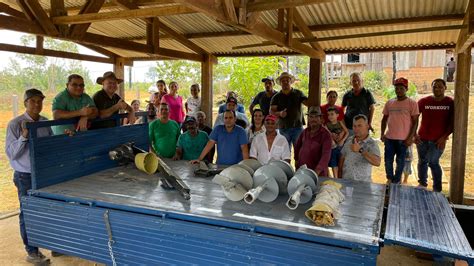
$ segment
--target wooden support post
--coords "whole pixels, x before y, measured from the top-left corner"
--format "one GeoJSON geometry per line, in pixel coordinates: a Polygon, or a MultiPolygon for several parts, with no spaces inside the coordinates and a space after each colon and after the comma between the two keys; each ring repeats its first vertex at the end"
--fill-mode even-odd
{"type": "Polygon", "coordinates": [[[322,64],[322,59],[310,58],[309,75],[309,89],[308,94],[310,106],[319,106],[321,103],[321,96],[322,64]]]}
{"type": "Polygon", "coordinates": [[[44,46],[43,48],[44,41],[44,37],[42,36],[36,36],[36,50],[39,54],[40,53],[44,52],[44,46]]]}
{"type": "MultiPolygon", "coordinates": [[[[68,14],[65,8],[64,0],[51,0],[50,3],[51,7],[50,12],[50,17],[52,18],[62,16],[67,16],[68,14]]],[[[68,25],[57,25],[57,26],[60,36],[65,37],[66,37],[69,31],[68,25]]]]}
{"type": "Polygon", "coordinates": [[[286,10],[287,14],[286,12],[287,23],[285,44],[289,47],[292,47],[293,37],[293,18],[294,10],[293,8],[289,8],[287,9],[286,10]]]}
{"type": "Polygon", "coordinates": [[[206,115],[206,121],[209,126],[212,127],[213,115],[213,66],[216,59],[213,55],[205,55],[205,60],[201,64],[201,109],[206,115]]]}
{"type": "MultiPolygon", "coordinates": [[[[114,68],[114,72],[118,79],[119,78],[124,79],[124,74],[125,72],[124,67],[125,63],[125,59],[121,57],[119,57],[115,59],[114,68]]],[[[124,82],[118,85],[119,86],[118,93],[120,97],[125,100],[124,83],[124,82]]]]}
{"type": "Polygon", "coordinates": [[[457,148],[451,153],[451,171],[449,191],[449,197],[452,203],[457,204],[462,204],[464,195],[465,164],[466,162],[467,135],[469,104],[469,100],[471,64],[471,54],[472,44],[462,53],[458,53],[457,61],[454,102],[455,110],[454,131],[452,139],[452,146],[457,148]]]}

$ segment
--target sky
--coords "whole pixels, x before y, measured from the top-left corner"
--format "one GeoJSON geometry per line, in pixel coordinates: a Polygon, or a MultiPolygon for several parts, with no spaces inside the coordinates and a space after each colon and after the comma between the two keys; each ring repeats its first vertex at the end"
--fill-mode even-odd
{"type": "MultiPolygon", "coordinates": [[[[146,78],[146,73],[150,67],[156,66],[156,63],[153,61],[135,61],[132,70],[132,82],[148,82],[152,83],[153,81],[146,78]]],[[[87,61],[82,61],[82,65],[89,70],[90,76],[93,80],[97,77],[101,76],[104,72],[113,70],[113,66],[111,64],[99,63],[87,61]]],[[[21,45],[20,40],[21,36],[26,34],[17,32],[5,30],[0,30],[0,38],[2,43],[17,45],[21,45]]],[[[8,66],[9,58],[15,58],[16,53],[0,51],[0,70],[1,70],[8,66]]],[[[99,56],[101,55],[80,45],[79,46],[79,52],[82,54],[86,54],[99,56]]],[[[129,79],[129,68],[125,66],[125,76],[124,78],[127,82],[129,79]]],[[[340,56],[334,56],[334,62],[340,62],[340,56]]],[[[325,58],[327,62],[331,60],[329,55],[325,58]]]]}

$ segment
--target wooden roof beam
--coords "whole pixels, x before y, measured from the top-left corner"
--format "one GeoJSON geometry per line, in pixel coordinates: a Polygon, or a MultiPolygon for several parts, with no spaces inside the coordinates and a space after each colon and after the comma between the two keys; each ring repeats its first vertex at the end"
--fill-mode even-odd
{"type": "MultiPolygon", "coordinates": [[[[213,0],[195,0],[191,2],[184,0],[175,0],[179,3],[186,4],[196,11],[203,13],[213,18],[226,24],[273,42],[278,45],[286,46],[285,41],[285,35],[277,30],[271,28],[261,21],[257,21],[254,27],[250,29],[244,26],[233,23],[227,20],[223,13],[219,9],[215,7],[213,0]]],[[[292,43],[291,49],[314,58],[320,58],[324,56],[323,54],[306,45],[305,45],[295,39],[292,43]]]]}
{"type": "Polygon", "coordinates": [[[39,49],[31,47],[14,45],[8,44],[0,44],[0,50],[3,51],[20,53],[27,54],[56,57],[78,60],[97,62],[104,63],[113,63],[113,59],[95,56],[81,54],[68,52],[52,50],[48,49],[39,49]]]}
{"type": "MultiPolygon", "coordinates": [[[[147,27],[147,44],[152,45],[156,51],[159,47],[159,32],[162,31],[172,37],[185,46],[195,52],[199,54],[204,54],[208,53],[208,52],[188,39],[183,35],[174,30],[167,25],[161,21],[156,17],[152,18],[146,19],[147,25],[152,25],[147,27]]],[[[114,0],[123,7],[127,9],[135,10],[139,10],[139,6],[134,3],[128,2],[125,0],[114,0]]]]}
{"type": "Polygon", "coordinates": [[[35,20],[35,16],[34,15],[27,4],[26,5],[26,0],[17,0],[17,3],[23,12],[24,16],[29,20],[35,20]]]}
{"type": "Polygon", "coordinates": [[[128,19],[147,18],[180,14],[190,13],[191,10],[189,8],[179,5],[181,6],[174,6],[156,7],[148,8],[134,9],[119,11],[108,12],[104,12],[93,14],[83,14],[68,16],[57,17],[53,19],[53,23],[58,24],[73,24],[90,23],[102,21],[106,21],[128,19]]]}
{"type": "MultiPolygon", "coordinates": [[[[406,30],[395,31],[379,32],[359,34],[346,35],[330,37],[318,38],[302,38],[296,39],[303,43],[308,42],[316,41],[320,42],[329,41],[349,39],[359,38],[374,37],[392,35],[397,35],[415,33],[431,32],[436,31],[457,30],[465,28],[463,25],[446,26],[438,27],[422,28],[406,30]]],[[[260,43],[243,45],[237,46],[232,47],[232,49],[240,49],[260,47],[275,45],[273,43],[268,41],[265,41],[260,43]]]]}
{"type": "Polygon", "coordinates": [[[26,17],[25,13],[22,12],[17,10],[2,2],[0,2],[0,13],[4,13],[13,16],[25,19],[26,17]]]}
{"type": "Polygon", "coordinates": [[[458,53],[463,53],[465,50],[469,48],[474,41],[474,32],[473,34],[474,26],[474,1],[470,0],[469,3],[463,22],[463,26],[465,26],[461,31],[457,40],[457,43],[455,52],[458,53]]]}
{"type": "Polygon", "coordinates": [[[227,19],[231,21],[233,23],[239,23],[239,19],[238,19],[233,0],[221,0],[222,8],[225,15],[227,19]]]}
{"type": "Polygon", "coordinates": [[[453,49],[455,48],[455,44],[443,44],[441,45],[420,45],[409,47],[393,46],[395,47],[379,47],[369,48],[371,47],[356,49],[350,49],[330,50],[326,50],[326,55],[337,54],[360,53],[384,52],[401,51],[405,51],[428,50],[440,50],[453,49]]]}
{"type": "MultiPolygon", "coordinates": [[[[87,44],[104,47],[111,47],[153,55],[157,55],[201,62],[205,59],[203,55],[184,52],[163,48],[158,49],[158,55],[153,49],[153,47],[145,44],[135,42],[91,33],[85,33],[84,38],[62,37],[58,37],[56,38],[70,41],[79,42],[82,44],[87,44]]],[[[43,36],[47,36],[38,25],[29,21],[10,16],[0,15],[0,28],[22,32],[43,36]]]]}
{"type": "Polygon", "coordinates": [[[349,39],[359,38],[374,37],[384,36],[391,35],[396,35],[416,33],[431,32],[436,31],[457,30],[462,29],[466,26],[460,25],[455,25],[451,26],[444,26],[436,27],[420,28],[404,30],[393,31],[377,32],[358,34],[354,34],[335,36],[331,37],[315,38],[303,38],[299,39],[302,43],[316,41],[320,42],[329,41],[349,39]]]}
{"type": "MultiPolygon", "coordinates": [[[[99,12],[103,4],[104,4],[105,0],[88,0],[81,10],[79,14],[95,13],[99,12]]],[[[70,33],[69,35],[73,38],[82,38],[87,31],[90,25],[90,23],[83,23],[85,24],[76,25],[72,25],[70,28],[70,33]]],[[[57,18],[52,18],[54,23],[54,19],[61,18],[59,17],[55,17],[57,18]]]]}
{"type": "Polygon", "coordinates": [[[424,23],[435,22],[446,22],[459,21],[463,19],[464,15],[462,14],[450,14],[446,15],[424,16],[420,17],[404,18],[391,19],[371,21],[352,22],[346,23],[327,24],[313,25],[309,26],[310,31],[318,31],[339,30],[357,28],[364,27],[372,27],[392,25],[400,25],[424,23]]]}
{"type": "MultiPolygon", "coordinates": [[[[325,24],[327,25],[311,25],[307,27],[313,32],[331,30],[338,30],[362,27],[374,27],[387,25],[408,24],[415,24],[431,22],[446,21],[450,22],[453,21],[458,21],[462,20],[463,16],[462,14],[456,14],[452,15],[432,16],[425,17],[411,18],[404,19],[371,21],[351,23],[325,24]]],[[[184,34],[185,37],[189,39],[202,38],[223,37],[232,36],[243,36],[251,34],[244,31],[238,31],[207,32],[205,32],[184,34]]],[[[284,31],[284,26],[278,27],[276,28],[280,31],[284,31]]],[[[294,32],[299,32],[299,29],[294,28],[294,32]]],[[[165,39],[166,37],[161,38],[165,39]]]]}
{"type": "Polygon", "coordinates": [[[38,1],[39,0],[28,0],[30,1],[25,1],[26,6],[27,6],[35,18],[36,20],[46,33],[51,36],[57,36],[60,34],[59,33],[55,26],[51,21],[49,17],[38,1]]]}
{"type": "Polygon", "coordinates": [[[312,38],[315,40],[309,42],[311,46],[315,49],[319,51],[324,52],[323,49],[317,41],[317,39],[304,21],[298,10],[295,9],[294,12],[293,16],[295,25],[298,27],[305,37],[306,38],[312,38]]]}
{"type": "Polygon", "coordinates": [[[94,45],[87,44],[79,42],[75,42],[91,50],[107,57],[111,59],[114,59],[121,56],[108,50],[104,48],[94,45]]]}
{"type": "Polygon", "coordinates": [[[336,1],[334,0],[274,0],[270,1],[261,1],[250,3],[248,3],[247,8],[248,12],[270,10],[284,8],[293,8],[298,6],[318,4],[332,2],[336,1]]]}

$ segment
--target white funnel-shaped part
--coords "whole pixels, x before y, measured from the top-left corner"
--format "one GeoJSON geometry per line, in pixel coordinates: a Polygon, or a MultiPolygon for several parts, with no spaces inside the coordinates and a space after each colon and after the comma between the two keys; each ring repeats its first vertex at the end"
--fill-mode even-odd
{"type": "Polygon", "coordinates": [[[256,171],[258,168],[262,166],[262,165],[258,160],[254,159],[244,159],[237,164],[239,165],[243,165],[247,166],[253,170],[254,171],[256,171]]]}
{"type": "MultiPolygon", "coordinates": [[[[262,175],[272,177],[277,182],[280,195],[281,194],[286,194],[288,180],[285,173],[280,167],[273,165],[265,165],[258,168],[255,172],[254,177],[257,175],[262,175]]],[[[256,186],[254,180],[254,187],[256,186]]]]}
{"type": "Polygon", "coordinates": [[[287,179],[288,180],[289,180],[294,176],[295,172],[295,171],[292,165],[287,162],[283,160],[272,160],[267,164],[269,165],[276,166],[283,170],[286,175],[287,179]]]}
{"type": "Polygon", "coordinates": [[[308,169],[306,165],[301,165],[296,172],[295,175],[300,172],[305,174],[311,177],[314,181],[316,185],[317,187],[319,183],[319,179],[317,173],[313,170],[309,168],[308,169]]]}
{"type": "Polygon", "coordinates": [[[244,201],[248,204],[252,204],[257,198],[264,202],[271,202],[278,197],[279,191],[278,185],[276,181],[273,177],[266,175],[254,175],[254,183],[255,187],[247,192],[244,196],[244,201]]]}
{"type": "Polygon", "coordinates": [[[253,184],[253,180],[251,176],[247,171],[240,167],[232,166],[225,169],[219,174],[214,177],[212,181],[217,184],[221,185],[225,195],[229,200],[234,201],[239,201],[243,199],[245,194],[248,190],[252,188],[253,184]]]}
{"type": "Polygon", "coordinates": [[[311,200],[316,189],[316,185],[312,177],[303,173],[298,171],[288,184],[288,192],[290,196],[286,204],[287,207],[292,210],[296,209],[300,203],[303,204],[308,202],[311,200]]]}
{"type": "Polygon", "coordinates": [[[237,164],[232,166],[233,167],[237,167],[243,169],[249,173],[251,177],[252,176],[254,175],[254,170],[250,167],[244,164],[237,164]]]}

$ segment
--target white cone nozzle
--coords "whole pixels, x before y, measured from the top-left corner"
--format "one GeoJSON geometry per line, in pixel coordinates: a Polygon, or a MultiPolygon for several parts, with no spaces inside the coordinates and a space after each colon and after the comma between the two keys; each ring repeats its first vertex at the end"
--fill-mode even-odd
{"type": "Polygon", "coordinates": [[[225,169],[219,174],[214,177],[212,181],[217,184],[221,185],[225,195],[229,200],[234,201],[239,201],[243,199],[246,192],[251,189],[253,184],[253,180],[251,176],[247,171],[240,167],[232,166],[225,169]]]}
{"type": "Polygon", "coordinates": [[[257,198],[264,202],[271,202],[277,198],[278,194],[278,185],[275,179],[270,176],[260,175],[254,175],[254,183],[255,187],[247,192],[244,196],[244,201],[248,204],[252,204],[257,198]]]}
{"type": "Polygon", "coordinates": [[[311,200],[316,189],[316,184],[311,176],[304,173],[298,170],[295,175],[288,184],[288,193],[290,196],[286,204],[287,207],[292,210],[296,209],[300,203],[303,204],[308,202],[311,200]]]}
{"type": "Polygon", "coordinates": [[[245,194],[244,199],[245,203],[251,204],[257,199],[264,202],[270,202],[274,201],[282,190],[286,190],[286,186],[287,182],[286,175],[279,167],[275,166],[268,165],[264,165],[256,170],[253,178],[254,184],[254,188],[250,190],[245,194]]]}

